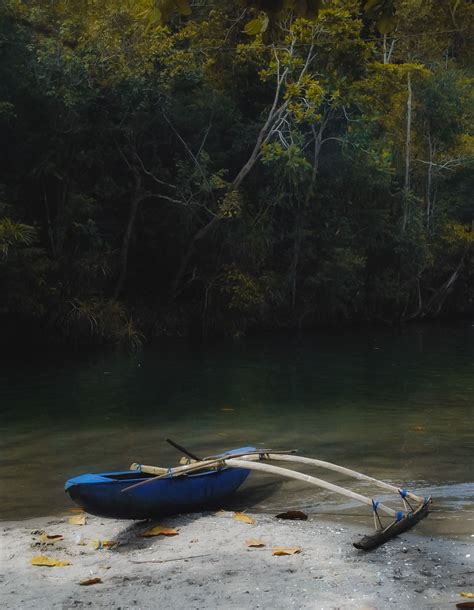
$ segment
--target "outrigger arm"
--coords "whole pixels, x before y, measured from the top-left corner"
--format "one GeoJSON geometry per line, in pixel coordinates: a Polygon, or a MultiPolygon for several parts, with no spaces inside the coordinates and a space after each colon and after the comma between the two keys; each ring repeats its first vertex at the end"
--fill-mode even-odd
{"type": "Polygon", "coordinates": [[[183,476],[203,469],[214,468],[242,468],[281,476],[292,479],[299,480],[350,498],[371,507],[378,518],[378,511],[396,519],[383,529],[379,520],[380,528],[375,534],[367,536],[353,545],[358,549],[369,550],[376,548],[388,540],[412,527],[427,515],[431,498],[422,498],[408,491],[378,480],[353,470],[320,460],[291,455],[285,452],[274,452],[261,450],[230,457],[209,458],[183,466],[167,469],[151,466],[133,464],[131,469],[137,469],[145,473],[159,475],[154,478],[136,484],[126,488],[124,492],[161,478],[183,476]],[[418,506],[414,509],[410,506],[410,510],[404,513],[395,510],[371,498],[318,478],[286,468],[262,463],[263,460],[284,461],[316,466],[331,470],[359,480],[364,480],[387,490],[400,494],[405,504],[405,498],[409,498],[417,502],[418,506]]]}
{"type": "MultiPolygon", "coordinates": [[[[232,459],[225,459],[225,466],[233,468],[245,468],[270,474],[274,474],[293,479],[299,480],[350,498],[372,507],[373,504],[372,499],[337,485],[309,475],[277,466],[251,461],[247,459],[232,459]]],[[[381,503],[376,507],[382,512],[392,517],[396,517],[396,511],[381,503]]]]}
{"type": "MultiPolygon", "coordinates": [[[[331,470],[356,479],[369,482],[381,488],[397,493],[402,493],[405,491],[400,488],[385,482],[347,468],[326,461],[295,455],[290,455],[270,452],[266,454],[263,452],[263,459],[268,459],[274,461],[285,461],[298,463],[320,467],[324,469],[331,470]]],[[[423,501],[424,499],[406,490],[405,496],[417,502],[423,501]]],[[[262,456],[261,451],[257,455],[262,456]]]]}

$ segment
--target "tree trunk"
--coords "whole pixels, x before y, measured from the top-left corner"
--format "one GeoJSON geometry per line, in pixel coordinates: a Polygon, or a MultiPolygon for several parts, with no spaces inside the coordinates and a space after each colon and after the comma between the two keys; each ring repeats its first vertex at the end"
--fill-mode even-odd
{"type": "Polygon", "coordinates": [[[431,298],[423,310],[423,316],[427,316],[436,317],[440,312],[447,298],[451,293],[464,265],[465,256],[463,256],[457,267],[448,279],[431,298]]]}
{"type": "MultiPolygon", "coordinates": [[[[272,105],[268,112],[265,122],[259,131],[249,158],[237,174],[230,186],[230,191],[238,189],[248,174],[253,168],[260,157],[262,145],[269,141],[277,125],[286,115],[290,100],[282,100],[282,88],[289,70],[288,67],[280,73],[280,64],[277,57],[277,84],[274,95],[272,105]]],[[[223,219],[219,216],[215,216],[191,238],[174,280],[171,292],[171,300],[173,300],[178,291],[180,283],[182,279],[192,255],[196,243],[201,239],[216,225],[223,219]]],[[[313,58],[313,44],[309,49],[306,61],[300,72],[298,84],[307,71],[313,58]]],[[[294,40],[289,49],[290,57],[294,53],[294,40]]]]}
{"type": "Polygon", "coordinates": [[[194,249],[198,241],[204,237],[212,228],[218,224],[221,219],[219,216],[215,216],[194,235],[188,245],[179,267],[172,285],[171,294],[171,300],[174,300],[178,293],[178,289],[189,262],[194,251],[194,249]]]}
{"type": "Polygon", "coordinates": [[[127,272],[129,247],[134,228],[136,216],[139,204],[143,197],[137,193],[131,202],[129,216],[126,230],[123,237],[119,260],[119,277],[118,277],[113,296],[116,300],[122,291],[126,277],[127,272]]]}
{"type": "Polygon", "coordinates": [[[290,270],[291,294],[291,306],[293,311],[295,310],[296,304],[297,274],[301,248],[302,236],[303,212],[299,208],[295,219],[294,232],[294,240],[293,255],[290,270]]]}
{"type": "Polygon", "coordinates": [[[410,157],[411,153],[411,138],[412,116],[412,94],[411,77],[409,73],[407,76],[407,85],[408,91],[407,102],[406,125],[405,156],[405,168],[404,191],[403,214],[403,221],[402,230],[405,231],[408,222],[409,214],[409,199],[410,181],[411,159],[410,157]]]}
{"type": "Polygon", "coordinates": [[[54,232],[52,227],[51,218],[50,208],[48,198],[45,188],[43,184],[43,195],[45,207],[45,211],[47,228],[47,232],[50,243],[51,251],[53,258],[56,259],[57,257],[57,252],[56,248],[54,232]]]}
{"type": "Polygon", "coordinates": [[[429,157],[429,162],[427,175],[426,198],[426,227],[428,231],[430,228],[432,212],[432,195],[433,173],[433,164],[434,150],[433,146],[430,132],[428,131],[429,157]]]}
{"type": "Polygon", "coordinates": [[[309,206],[311,198],[314,193],[319,166],[320,155],[323,143],[323,136],[326,128],[333,115],[333,111],[330,109],[325,112],[318,132],[312,125],[312,131],[314,140],[313,157],[313,163],[310,187],[308,188],[304,202],[303,210],[299,207],[296,215],[295,222],[294,244],[292,261],[290,266],[289,275],[291,286],[291,304],[293,312],[296,306],[297,279],[298,273],[298,268],[305,226],[305,211],[309,206]]]}
{"type": "MultiPolygon", "coordinates": [[[[279,98],[275,98],[275,102],[270,111],[266,121],[259,133],[253,149],[246,163],[244,164],[231,184],[229,191],[237,190],[245,178],[252,169],[260,156],[261,146],[271,133],[275,123],[288,104],[286,101],[277,109],[276,104],[279,98]]],[[[194,235],[188,245],[175,277],[171,292],[171,299],[173,300],[177,293],[179,285],[187,268],[197,242],[201,239],[216,225],[222,220],[222,216],[215,216],[194,235]]],[[[277,92],[279,94],[279,88],[277,92]]]]}
{"type": "Polygon", "coordinates": [[[419,295],[419,306],[417,311],[405,320],[412,320],[417,318],[430,317],[434,317],[438,316],[446,300],[453,290],[455,284],[459,277],[465,262],[465,256],[463,256],[456,268],[450,276],[435,293],[429,300],[425,306],[421,307],[421,294],[419,285],[418,283],[419,295]]]}
{"type": "Polygon", "coordinates": [[[391,42],[390,47],[387,46],[387,36],[385,33],[383,36],[383,63],[386,64],[390,63],[391,57],[394,50],[396,40],[394,37],[391,42]]]}

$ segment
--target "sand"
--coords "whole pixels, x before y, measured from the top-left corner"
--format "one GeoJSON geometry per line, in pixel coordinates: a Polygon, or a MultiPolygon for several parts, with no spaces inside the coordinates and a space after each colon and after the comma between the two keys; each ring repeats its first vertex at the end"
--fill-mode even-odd
{"type": "Polygon", "coordinates": [[[474,591],[474,539],[429,538],[413,530],[373,552],[365,553],[353,548],[351,542],[367,532],[369,525],[330,523],[319,520],[297,521],[282,521],[268,515],[255,514],[253,526],[233,519],[234,513],[221,511],[217,513],[201,513],[160,520],[157,524],[178,529],[178,536],[144,538],[139,535],[154,523],[115,521],[88,516],[84,527],[67,523],[71,513],[66,516],[0,523],[1,544],[0,606],[8,609],[131,608],[152,609],[274,609],[303,608],[314,609],[347,608],[455,608],[455,603],[462,601],[461,591],[474,591]],[[40,567],[31,565],[31,560],[36,554],[69,561],[71,565],[62,567],[40,567]],[[273,545],[302,548],[301,553],[290,556],[272,556],[273,545]],[[64,539],[52,544],[45,544],[40,541],[41,532],[63,535],[64,539]],[[112,548],[94,549],[94,539],[117,541],[112,548]],[[267,546],[260,548],[248,548],[244,542],[250,538],[261,538],[267,546]],[[82,579],[98,577],[103,582],[88,586],[78,585],[82,579]]]}

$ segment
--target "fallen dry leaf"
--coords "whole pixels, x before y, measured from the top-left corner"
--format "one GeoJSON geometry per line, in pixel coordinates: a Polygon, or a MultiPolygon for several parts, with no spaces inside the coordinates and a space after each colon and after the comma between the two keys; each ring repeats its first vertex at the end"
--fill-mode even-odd
{"type": "Polygon", "coordinates": [[[303,548],[299,547],[290,547],[274,546],[272,549],[272,555],[278,556],[291,555],[297,554],[301,552],[303,548]]]}
{"type": "Polygon", "coordinates": [[[72,516],[68,519],[68,523],[72,525],[78,525],[82,526],[87,524],[86,523],[87,519],[85,514],[79,514],[72,516]]]}
{"type": "Polygon", "coordinates": [[[91,577],[93,578],[89,578],[81,580],[78,584],[84,586],[88,586],[100,583],[102,583],[102,582],[101,578],[97,577],[91,577]]]}
{"type": "Polygon", "coordinates": [[[251,538],[246,540],[245,541],[246,546],[258,548],[266,546],[264,542],[261,539],[251,538]]]}
{"type": "Polygon", "coordinates": [[[293,520],[306,520],[309,518],[308,517],[304,512],[296,510],[290,510],[276,515],[276,518],[282,519],[293,520]]]}
{"type": "Polygon", "coordinates": [[[35,566],[56,567],[68,566],[72,564],[67,560],[63,561],[56,559],[50,558],[41,554],[40,556],[36,556],[31,559],[31,564],[35,566]]]}
{"type": "Polygon", "coordinates": [[[240,522],[242,522],[248,524],[255,524],[255,520],[241,512],[235,512],[234,515],[234,519],[240,522]]]}
{"type": "Polygon", "coordinates": [[[109,540],[95,539],[92,544],[95,549],[111,548],[112,547],[118,544],[117,543],[117,542],[113,540],[109,540]]]}
{"type": "Polygon", "coordinates": [[[83,509],[79,507],[70,507],[69,509],[68,507],[68,512],[75,513],[84,513],[84,509],[83,509]]]}
{"type": "Polygon", "coordinates": [[[456,604],[456,607],[459,608],[474,608],[474,601],[468,601],[466,602],[460,602],[456,604]]]}
{"type": "Polygon", "coordinates": [[[45,533],[43,533],[40,537],[40,542],[47,544],[53,544],[64,539],[65,538],[61,535],[49,535],[45,533]]]}
{"type": "Polygon", "coordinates": [[[167,536],[171,536],[178,535],[178,530],[174,528],[169,528],[161,526],[156,526],[145,531],[140,535],[143,537],[150,537],[162,535],[167,536]]]}
{"type": "Polygon", "coordinates": [[[474,593],[468,592],[461,592],[459,595],[466,598],[473,599],[474,599],[474,593]]]}

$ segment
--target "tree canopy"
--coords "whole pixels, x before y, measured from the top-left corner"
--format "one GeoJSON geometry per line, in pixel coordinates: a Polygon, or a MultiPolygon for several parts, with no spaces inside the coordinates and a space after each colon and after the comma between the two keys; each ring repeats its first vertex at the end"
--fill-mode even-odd
{"type": "Polygon", "coordinates": [[[473,311],[473,86],[472,70],[474,6],[466,0],[437,3],[420,0],[285,0],[277,1],[97,0],[5,0],[0,9],[0,321],[57,340],[119,343],[134,348],[147,339],[165,334],[205,336],[211,334],[238,336],[252,329],[300,328],[329,323],[373,321],[393,322],[473,311]]]}

